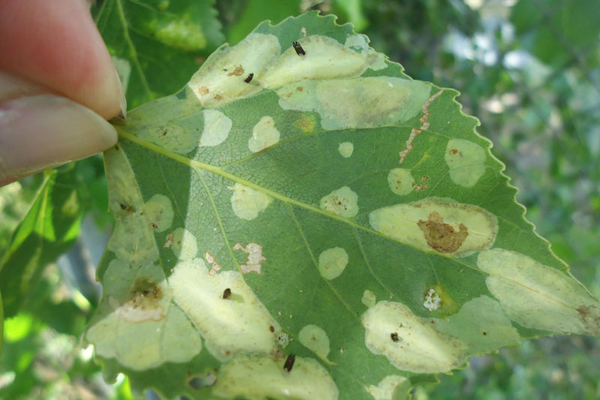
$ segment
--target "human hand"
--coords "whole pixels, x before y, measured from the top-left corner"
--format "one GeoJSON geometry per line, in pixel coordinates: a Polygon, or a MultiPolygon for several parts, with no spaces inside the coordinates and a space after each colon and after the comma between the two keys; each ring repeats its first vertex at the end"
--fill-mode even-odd
{"type": "Polygon", "coordinates": [[[63,0],[59,2],[43,0],[0,0],[0,186],[45,169],[90,156],[114,145],[117,140],[116,130],[105,120],[125,113],[126,105],[123,90],[107,49],[91,17],[86,0],[63,0]]]}

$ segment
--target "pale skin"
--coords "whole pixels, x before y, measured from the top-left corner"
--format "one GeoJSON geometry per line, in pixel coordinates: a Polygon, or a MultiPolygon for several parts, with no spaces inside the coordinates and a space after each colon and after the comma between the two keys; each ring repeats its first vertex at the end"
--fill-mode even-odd
{"type": "Polygon", "coordinates": [[[85,0],[63,0],[56,2],[45,0],[0,0],[0,95],[0,186],[45,169],[90,156],[113,146],[117,140],[116,130],[106,121],[116,116],[125,116],[126,105],[122,87],[107,49],[91,17],[88,4],[85,0]]]}

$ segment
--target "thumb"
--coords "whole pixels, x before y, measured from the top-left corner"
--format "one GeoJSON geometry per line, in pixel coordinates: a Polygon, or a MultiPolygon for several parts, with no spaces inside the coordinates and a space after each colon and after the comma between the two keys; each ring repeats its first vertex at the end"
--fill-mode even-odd
{"type": "Polygon", "coordinates": [[[69,99],[48,93],[48,90],[0,71],[0,186],[42,170],[87,157],[104,150],[117,142],[117,134],[114,128],[99,115],[87,108],[69,99]]]}

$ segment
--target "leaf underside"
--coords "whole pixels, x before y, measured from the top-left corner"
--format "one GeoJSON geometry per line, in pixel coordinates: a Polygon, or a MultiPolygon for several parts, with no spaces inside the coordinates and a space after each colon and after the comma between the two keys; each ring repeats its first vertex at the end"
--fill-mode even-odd
{"type": "Polygon", "coordinates": [[[408,78],[400,67],[369,47],[367,37],[355,34],[350,25],[336,26],[334,18],[309,13],[273,26],[264,22],[239,45],[217,49],[181,92],[135,109],[118,129],[122,140],[105,154],[111,211],[118,221],[98,271],[105,295],[86,333],[110,378],[125,371],[136,389],[153,387],[166,397],[212,398],[399,399],[415,384],[435,381],[435,375],[466,366],[466,358],[520,343],[520,339],[555,333],[600,334],[599,303],[569,273],[525,218],[501,165],[490,153],[491,143],[474,132],[479,121],[463,114],[455,98],[458,92],[408,78]]]}

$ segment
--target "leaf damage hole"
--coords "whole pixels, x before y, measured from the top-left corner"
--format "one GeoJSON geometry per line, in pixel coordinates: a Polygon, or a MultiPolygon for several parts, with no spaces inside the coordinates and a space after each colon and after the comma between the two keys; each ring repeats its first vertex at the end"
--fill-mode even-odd
{"type": "Polygon", "coordinates": [[[462,246],[468,235],[468,228],[460,222],[458,232],[455,228],[448,224],[444,223],[443,219],[440,214],[434,211],[435,212],[430,213],[427,221],[419,220],[417,224],[420,229],[423,233],[426,241],[431,248],[442,253],[452,253],[456,251],[462,246]]]}

